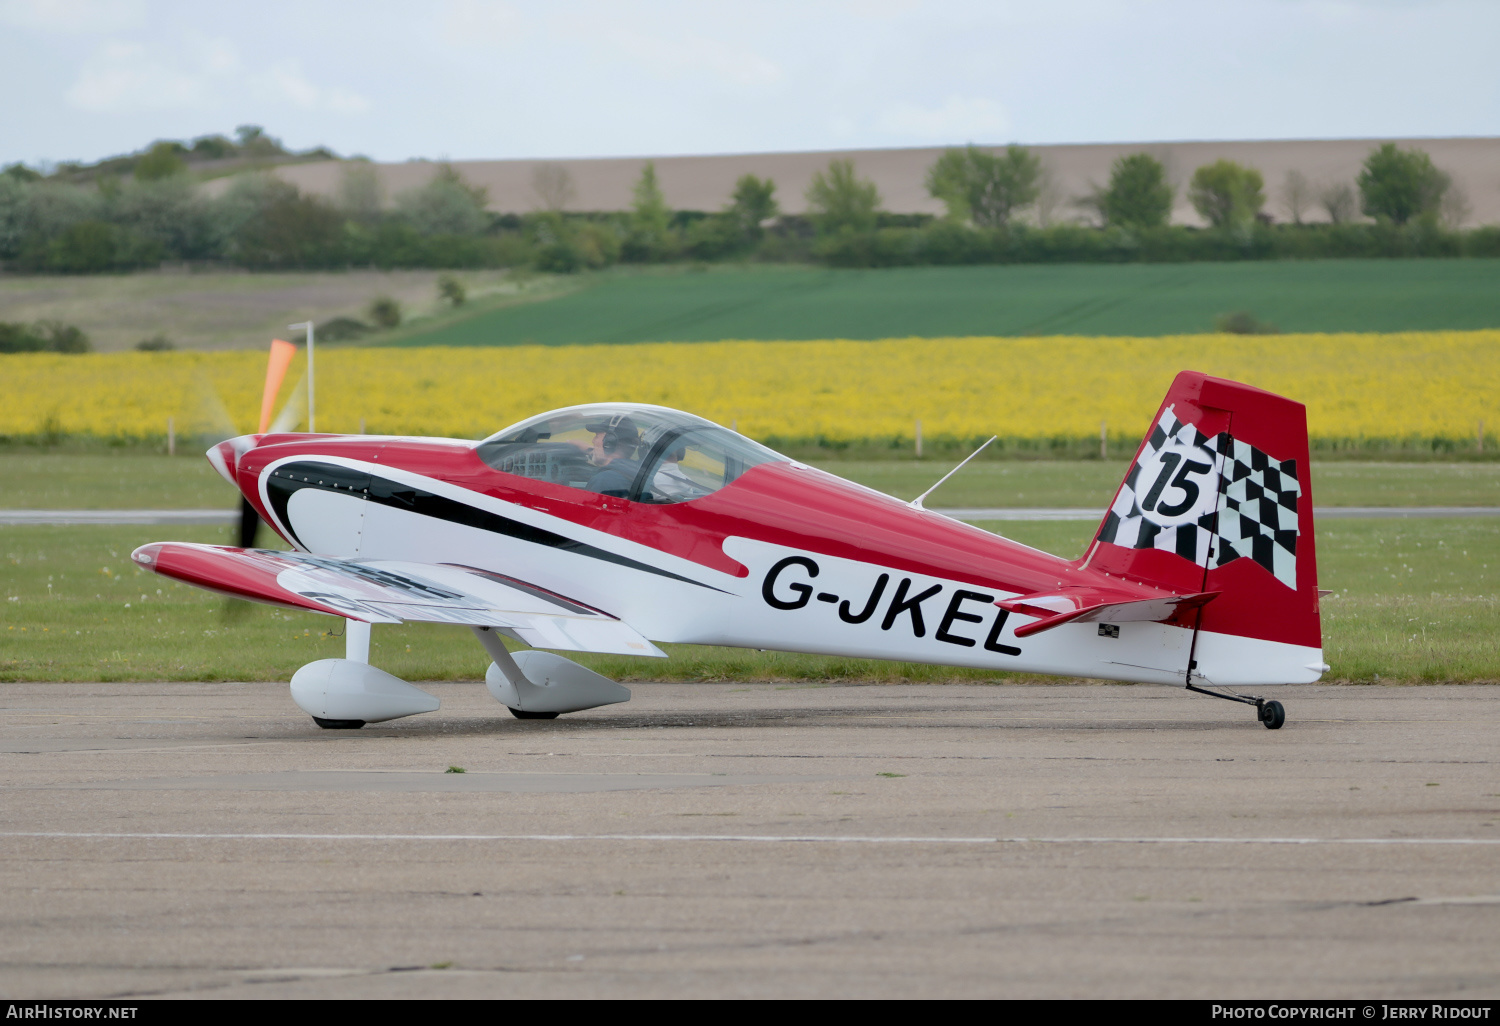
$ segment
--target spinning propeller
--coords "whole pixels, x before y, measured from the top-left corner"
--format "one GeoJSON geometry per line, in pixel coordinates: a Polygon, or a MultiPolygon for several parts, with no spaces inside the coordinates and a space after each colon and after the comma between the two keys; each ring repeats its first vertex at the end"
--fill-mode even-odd
{"type": "MultiPolygon", "coordinates": [[[[263,394],[258,430],[259,434],[289,430],[294,427],[298,418],[298,400],[305,390],[306,378],[300,382],[279,415],[272,421],[274,403],[296,351],[296,345],[275,338],[272,342],[263,394]]],[[[250,500],[242,495],[240,502],[240,518],[237,545],[243,548],[254,548],[261,520],[250,500]]]]}

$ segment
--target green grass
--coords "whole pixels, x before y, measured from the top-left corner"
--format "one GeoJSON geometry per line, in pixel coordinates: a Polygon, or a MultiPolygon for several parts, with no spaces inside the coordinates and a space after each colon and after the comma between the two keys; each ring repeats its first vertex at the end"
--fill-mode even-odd
{"type": "MultiPolygon", "coordinates": [[[[1435,519],[1370,521],[1348,520],[1325,521],[1317,527],[1319,586],[1335,593],[1322,604],[1325,659],[1332,668],[1326,680],[1358,682],[1500,682],[1500,647],[1493,641],[1500,632],[1500,523],[1492,518],[1435,519]]],[[[980,525],[1059,554],[1080,554],[1093,534],[1094,524],[993,523],[980,525]]]]}
{"type": "MultiPolygon", "coordinates": [[[[172,458],[133,448],[110,454],[94,452],[61,453],[18,449],[0,453],[0,508],[231,508],[238,499],[235,492],[198,453],[184,452],[172,458]]],[[[1500,506],[1500,463],[1396,463],[1333,461],[1313,463],[1314,498],[1319,505],[1354,506],[1500,506]]],[[[1104,509],[1125,472],[1126,463],[1093,460],[1041,461],[978,459],[927,500],[932,507],[1082,507],[1104,509]]],[[[902,459],[825,461],[818,464],[831,472],[907,500],[923,492],[955,465],[952,461],[902,459]]]]}
{"type": "MultiPolygon", "coordinates": [[[[229,528],[89,527],[0,527],[0,681],[287,680],[295,669],[310,660],[343,655],[342,622],[325,617],[235,602],[139,570],[127,558],[134,546],[158,539],[227,542],[229,528]]],[[[1374,682],[1500,681],[1500,588],[1500,524],[1491,519],[1429,519],[1409,521],[1330,521],[1318,530],[1321,585],[1338,593],[1324,604],[1325,652],[1333,680],[1374,682]]],[[[922,665],[671,645],[668,661],[583,656],[578,660],[620,680],[918,681],[1033,679],[922,665]]],[[[467,630],[444,625],[410,624],[374,629],[372,662],[408,680],[479,679],[487,661],[467,630]]],[[[1012,523],[988,525],[1021,542],[1070,557],[1081,552],[1095,526],[1087,523],[1012,523]]]]}
{"type": "Polygon", "coordinates": [[[1337,677],[1358,680],[1500,680],[1500,648],[1494,643],[1500,628],[1500,524],[1474,519],[1411,521],[1333,521],[1319,528],[1320,584],[1337,595],[1324,603],[1325,657],[1337,677]]]}
{"type": "MultiPolygon", "coordinates": [[[[0,566],[5,570],[0,591],[0,681],[285,680],[306,661],[343,655],[342,620],[234,601],[142,571],[129,560],[130,550],[143,543],[166,538],[213,543],[229,542],[230,528],[84,527],[0,527],[0,566]]],[[[994,674],[928,666],[690,646],[668,646],[669,661],[581,656],[579,660],[619,680],[727,680],[911,680],[990,679],[994,674]]],[[[481,679],[488,660],[467,630],[433,623],[382,626],[373,633],[371,661],[408,680],[481,679]]]]}
{"type": "Polygon", "coordinates": [[[238,501],[238,491],[220,476],[200,453],[187,451],[173,458],[135,449],[108,454],[90,453],[0,452],[0,508],[25,509],[167,509],[233,507],[238,501]]]}
{"type": "Polygon", "coordinates": [[[1074,334],[1151,336],[1211,331],[1218,315],[1245,310],[1285,331],[1312,332],[1471,329],[1500,327],[1500,260],[1350,260],[1132,265],[1035,265],[844,270],[780,266],[718,267],[700,273],[612,271],[588,277],[582,288],[550,300],[506,307],[404,334],[394,345],[479,345],[605,343],[739,339],[805,339],[1074,334]]]}
{"type": "MultiPolygon", "coordinates": [[[[127,559],[135,545],[166,538],[223,543],[230,541],[230,527],[0,527],[0,680],[182,680],[283,679],[308,660],[342,654],[339,624],[326,618],[234,603],[138,570],[127,559]]],[[[1500,627],[1492,567],[1500,571],[1500,525],[1491,520],[1327,521],[1319,529],[1322,585],[1339,593],[1325,605],[1326,650],[1336,680],[1500,680],[1500,656],[1492,640],[1500,627]]],[[[0,453],[0,508],[134,508],[233,507],[235,494],[201,457],[115,454],[0,453]]],[[[583,660],[618,679],[893,680],[929,681],[989,679],[994,675],[939,667],[710,648],[673,647],[669,663],[604,658],[583,660]]],[[[1500,466],[1489,464],[1316,463],[1313,484],[1320,505],[1494,505],[1500,502],[1500,466]]],[[[934,506],[1062,506],[1104,508],[1123,472],[1123,464],[1083,461],[1043,462],[997,461],[972,464],[933,496],[934,506]]],[[[483,668],[482,654],[465,632],[437,625],[413,624],[376,630],[374,656],[379,665],[407,679],[473,679],[483,668]]],[[[947,461],[831,461],[826,469],[904,498],[912,498],[952,467],[947,461]]],[[[1093,523],[1010,523],[986,525],[1027,544],[1068,556],[1079,553],[1093,531],[1093,523]]]]}

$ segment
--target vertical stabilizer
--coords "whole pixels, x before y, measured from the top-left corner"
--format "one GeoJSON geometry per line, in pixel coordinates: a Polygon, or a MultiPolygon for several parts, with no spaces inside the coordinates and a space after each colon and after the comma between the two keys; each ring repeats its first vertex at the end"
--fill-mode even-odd
{"type": "Polygon", "coordinates": [[[1091,569],[1183,592],[1217,592],[1215,599],[1175,623],[1199,630],[1201,672],[1216,683],[1265,682],[1315,679],[1323,670],[1305,406],[1250,386],[1190,371],[1176,377],[1083,562],[1091,569]],[[1296,647],[1278,656],[1260,646],[1219,642],[1219,637],[1296,647]],[[1248,663],[1256,661],[1280,667],[1270,680],[1248,663]]]}

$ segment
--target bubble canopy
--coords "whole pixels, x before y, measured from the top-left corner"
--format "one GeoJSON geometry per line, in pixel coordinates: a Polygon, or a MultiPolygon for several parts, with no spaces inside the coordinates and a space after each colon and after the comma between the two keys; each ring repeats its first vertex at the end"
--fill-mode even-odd
{"type": "Polygon", "coordinates": [[[644,503],[663,504],[687,502],[710,494],[731,483],[752,466],[770,462],[789,462],[787,458],[738,434],[698,417],[669,408],[639,404],[614,403],[577,406],[545,413],[516,424],[479,443],[475,449],[482,460],[497,471],[644,503]]]}

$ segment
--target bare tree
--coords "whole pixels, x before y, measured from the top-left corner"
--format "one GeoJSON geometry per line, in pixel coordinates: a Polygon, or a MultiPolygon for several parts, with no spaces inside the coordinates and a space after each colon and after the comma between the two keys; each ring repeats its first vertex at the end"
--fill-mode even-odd
{"type": "Polygon", "coordinates": [[[1451,181],[1441,200],[1439,208],[1441,220],[1446,227],[1456,230],[1462,227],[1472,217],[1473,209],[1465,190],[1459,182],[1451,181]]]}
{"type": "Polygon", "coordinates": [[[1313,205],[1314,189],[1306,177],[1298,170],[1293,169],[1286,173],[1281,190],[1283,204],[1292,221],[1298,225],[1303,224],[1304,215],[1313,205]]]}
{"type": "Polygon", "coordinates": [[[554,163],[543,163],[535,168],[532,178],[532,188],[542,205],[543,209],[553,212],[560,212],[576,198],[577,192],[572,176],[565,166],[554,163]]]}
{"type": "Polygon", "coordinates": [[[378,171],[372,163],[366,160],[352,160],[342,166],[338,191],[339,205],[355,220],[370,221],[378,217],[384,204],[384,194],[378,171]]]}
{"type": "Polygon", "coordinates": [[[1103,227],[1108,223],[1104,212],[1106,188],[1090,180],[1088,192],[1072,197],[1068,204],[1080,213],[1079,222],[1097,227],[1103,227]]]}
{"type": "Polygon", "coordinates": [[[1335,224],[1347,223],[1353,219],[1358,209],[1354,191],[1349,183],[1338,183],[1324,189],[1319,197],[1319,202],[1326,212],[1331,222],[1335,224]]]}
{"type": "Polygon", "coordinates": [[[1059,208],[1066,202],[1068,198],[1055,169],[1043,161],[1039,178],[1035,208],[1038,224],[1042,227],[1048,227],[1056,220],[1059,208]]]}

